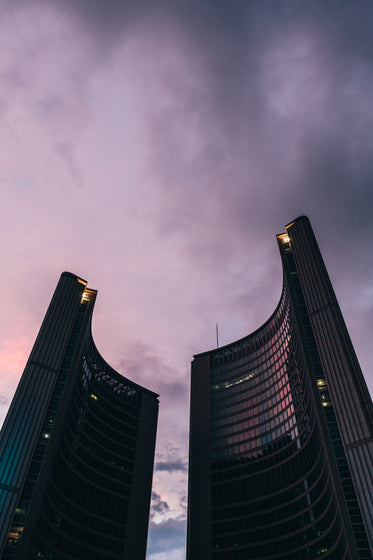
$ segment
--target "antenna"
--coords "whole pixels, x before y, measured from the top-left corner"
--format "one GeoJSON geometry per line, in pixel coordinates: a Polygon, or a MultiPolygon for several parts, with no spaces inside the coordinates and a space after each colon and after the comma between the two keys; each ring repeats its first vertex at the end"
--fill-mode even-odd
{"type": "Polygon", "coordinates": [[[216,333],[217,349],[219,346],[219,338],[218,327],[218,323],[216,323],[216,333]]]}

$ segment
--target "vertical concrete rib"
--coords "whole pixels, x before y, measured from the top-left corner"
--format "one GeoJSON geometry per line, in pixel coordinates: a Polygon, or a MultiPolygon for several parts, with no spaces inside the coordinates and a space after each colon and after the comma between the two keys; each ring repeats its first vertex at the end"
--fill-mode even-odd
{"type": "Polygon", "coordinates": [[[290,241],[322,364],[325,373],[341,434],[346,451],[360,505],[364,513],[364,520],[371,548],[373,549],[373,525],[372,521],[373,501],[373,484],[366,484],[367,476],[361,476],[361,472],[373,472],[373,426],[372,403],[338,303],[325,266],[309,221],[306,217],[300,217],[286,228],[290,241]],[[364,450],[364,454],[359,452],[364,450]]]}
{"type": "Polygon", "coordinates": [[[61,365],[76,313],[84,287],[74,276],[65,272],[61,277],[40,330],[9,410],[2,429],[0,439],[0,455],[1,459],[0,482],[0,502],[4,502],[0,510],[0,557],[2,557],[9,530],[14,514],[14,509],[27,472],[30,464],[35,446],[38,440],[49,401],[55,383],[57,370],[61,365]]]}

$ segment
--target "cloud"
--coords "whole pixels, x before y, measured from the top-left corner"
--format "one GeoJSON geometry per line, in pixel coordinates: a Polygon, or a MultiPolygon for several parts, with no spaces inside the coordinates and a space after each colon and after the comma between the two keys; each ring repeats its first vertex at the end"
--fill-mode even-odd
{"type": "Polygon", "coordinates": [[[168,549],[164,552],[149,555],[149,560],[169,560],[170,556],[173,560],[185,560],[185,548],[178,548],[176,549],[171,549],[173,550],[168,549]]]}
{"type": "Polygon", "coordinates": [[[176,471],[188,472],[187,471],[187,465],[181,461],[179,460],[177,461],[166,462],[158,461],[155,465],[155,470],[158,471],[166,471],[170,473],[176,471]]]}
{"type": "Polygon", "coordinates": [[[166,399],[175,403],[186,400],[188,395],[188,389],[185,382],[173,381],[179,374],[167,361],[168,357],[159,355],[156,348],[139,340],[135,340],[127,349],[124,356],[119,363],[119,368],[130,376],[135,376],[138,382],[146,385],[153,384],[154,390],[159,393],[162,399],[166,399]]]}
{"type": "Polygon", "coordinates": [[[182,513],[181,517],[184,518],[188,517],[187,516],[187,506],[188,500],[186,491],[181,491],[179,494],[179,507],[182,513]]]}
{"type": "Polygon", "coordinates": [[[168,512],[170,508],[169,507],[168,503],[164,500],[162,500],[161,496],[154,491],[152,493],[152,503],[151,507],[152,511],[152,516],[153,518],[155,513],[164,514],[168,512]]]}
{"type": "Polygon", "coordinates": [[[180,520],[172,518],[169,518],[159,523],[150,522],[149,533],[149,539],[148,554],[151,555],[167,550],[171,553],[172,550],[179,550],[183,545],[185,548],[185,520],[180,520]]]}

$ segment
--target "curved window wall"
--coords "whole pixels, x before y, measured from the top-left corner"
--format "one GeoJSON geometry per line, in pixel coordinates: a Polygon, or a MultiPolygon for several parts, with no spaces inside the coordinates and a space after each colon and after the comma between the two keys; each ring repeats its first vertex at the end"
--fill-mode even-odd
{"type": "Polygon", "coordinates": [[[105,558],[114,560],[123,558],[125,530],[133,472],[141,399],[141,389],[118,374],[101,358],[91,337],[81,357],[81,375],[77,378],[66,413],[59,444],[45,494],[43,498],[30,552],[32,558],[56,558],[67,560],[89,557],[95,560],[105,558]]]}
{"type": "Polygon", "coordinates": [[[286,283],[280,302],[274,314],[262,328],[246,338],[211,353],[210,383],[212,511],[212,558],[228,558],[232,560],[263,559],[309,560],[320,556],[336,560],[347,558],[347,546],[343,535],[341,517],[335,497],[328,459],[318,418],[308,368],[286,283]]]}

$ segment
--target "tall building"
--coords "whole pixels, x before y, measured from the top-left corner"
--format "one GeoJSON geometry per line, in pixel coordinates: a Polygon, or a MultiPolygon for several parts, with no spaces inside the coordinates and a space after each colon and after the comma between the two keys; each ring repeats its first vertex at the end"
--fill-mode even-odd
{"type": "Polygon", "coordinates": [[[303,216],[286,226],[286,232],[277,236],[283,267],[283,288],[281,298],[273,314],[258,330],[236,342],[195,356],[192,367],[190,434],[188,533],[187,560],[310,560],[322,557],[331,560],[371,560],[373,547],[373,440],[372,403],[338,304],[309,221],[303,216]]]}
{"type": "Polygon", "coordinates": [[[121,376],[104,361],[95,346],[91,332],[91,319],[97,291],[87,288],[87,282],[66,271],[61,276],[3,426],[0,441],[0,559],[5,560],[87,560],[145,560],[158,408],[158,395],[121,376]]]}

